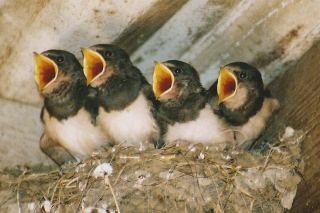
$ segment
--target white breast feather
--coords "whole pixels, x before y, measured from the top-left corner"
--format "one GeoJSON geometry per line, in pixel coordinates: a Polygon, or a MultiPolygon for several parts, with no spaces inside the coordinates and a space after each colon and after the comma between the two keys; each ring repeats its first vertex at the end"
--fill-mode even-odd
{"type": "Polygon", "coordinates": [[[133,103],[132,103],[124,109],[119,111],[112,111],[107,113],[101,106],[99,110],[98,122],[102,127],[103,129],[107,131],[112,139],[117,143],[123,143],[127,145],[139,145],[150,141],[148,141],[151,135],[157,133],[158,129],[155,121],[150,110],[151,110],[151,107],[147,101],[143,94],[140,94],[133,103]]]}
{"type": "Polygon", "coordinates": [[[46,134],[53,140],[57,142],[67,149],[74,156],[78,158],[82,159],[88,156],[96,149],[105,144],[109,141],[107,137],[103,134],[101,129],[97,126],[92,125],[90,115],[86,110],[80,109],[77,114],[70,118],[59,121],[55,117],[50,117],[48,112],[45,109],[43,120],[44,118],[45,128],[46,134]]]}
{"type": "Polygon", "coordinates": [[[253,116],[249,119],[247,123],[238,128],[236,128],[239,132],[240,136],[237,136],[237,142],[240,146],[243,142],[256,139],[262,132],[265,129],[267,122],[271,116],[273,112],[277,110],[280,106],[278,100],[270,98],[265,98],[261,109],[257,113],[257,114],[253,116]]]}
{"type": "Polygon", "coordinates": [[[167,133],[165,135],[165,141],[169,143],[173,142],[177,140],[184,140],[196,143],[201,143],[210,145],[211,144],[216,144],[221,143],[228,142],[233,140],[233,134],[231,130],[230,131],[224,121],[218,118],[212,111],[212,110],[208,104],[201,110],[199,115],[197,119],[195,120],[182,123],[176,123],[173,125],[169,125],[167,133]]]}

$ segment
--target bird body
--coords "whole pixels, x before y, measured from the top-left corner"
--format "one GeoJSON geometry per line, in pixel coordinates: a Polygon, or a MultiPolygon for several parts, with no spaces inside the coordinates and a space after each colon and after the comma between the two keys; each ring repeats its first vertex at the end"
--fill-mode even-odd
{"type": "Polygon", "coordinates": [[[147,146],[152,143],[157,147],[162,143],[160,137],[160,132],[157,120],[155,115],[156,107],[155,99],[152,92],[151,86],[146,80],[138,68],[135,67],[130,60],[129,55],[122,49],[114,45],[108,44],[98,44],[82,50],[84,57],[84,71],[88,84],[96,88],[98,92],[97,98],[99,103],[99,113],[97,117],[97,122],[102,128],[107,135],[111,137],[113,143],[120,144],[138,146],[147,146]]]}
{"type": "Polygon", "coordinates": [[[211,144],[216,144],[223,143],[228,141],[232,141],[232,136],[230,131],[228,131],[228,127],[223,120],[218,118],[217,116],[213,114],[210,106],[207,103],[204,108],[199,111],[199,115],[194,119],[189,121],[183,122],[176,122],[173,124],[168,124],[167,131],[164,136],[164,140],[168,143],[171,143],[175,141],[180,140],[188,141],[210,145],[211,144]]]}
{"type": "Polygon", "coordinates": [[[157,62],[155,66],[153,87],[154,93],[160,102],[158,114],[164,130],[162,133],[165,143],[171,143],[180,140],[182,140],[194,143],[202,143],[208,145],[215,145],[234,141],[232,132],[228,130],[226,123],[216,115],[212,111],[207,99],[205,91],[201,84],[197,71],[190,65],[184,62],[172,60],[161,63],[157,62]]]}
{"type": "Polygon", "coordinates": [[[86,158],[95,150],[99,148],[103,145],[107,145],[109,140],[99,127],[95,125],[95,119],[98,106],[90,96],[90,89],[86,86],[85,79],[82,71],[82,67],[73,54],[62,50],[49,50],[39,54],[35,53],[35,77],[40,93],[44,98],[44,104],[41,114],[41,119],[44,125],[44,132],[40,140],[40,149],[59,165],[61,165],[69,161],[80,160],[86,158]]]}
{"type": "Polygon", "coordinates": [[[97,119],[97,123],[101,125],[104,130],[111,136],[113,140],[118,142],[136,146],[147,143],[150,138],[157,137],[158,131],[158,127],[155,119],[152,114],[152,106],[144,95],[145,94],[140,93],[136,99],[122,110],[113,110],[107,113],[103,107],[99,107],[99,115],[97,119]]]}
{"type": "Polygon", "coordinates": [[[59,120],[53,116],[51,116],[45,108],[44,110],[42,119],[45,126],[45,134],[54,141],[58,141],[59,144],[64,147],[69,151],[71,155],[78,159],[83,159],[86,157],[90,156],[92,152],[106,143],[107,139],[102,131],[99,126],[96,126],[91,123],[91,116],[84,108],[80,108],[76,114],[65,119],[59,120]]]}
{"type": "Polygon", "coordinates": [[[261,107],[256,113],[256,114],[250,117],[247,122],[241,125],[237,126],[232,126],[231,128],[236,131],[235,132],[235,137],[237,141],[237,142],[240,146],[246,142],[250,142],[253,140],[258,138],[265,129],[268,121],[274,112],[279,109],[280,105],[278,100],[274,98],[266,98],[268,97],[264,98],[263,103],[261,107]]]}
{"type": "Polygon", "coordinates": [[[208,89],[208,96],[212,109],[223,117],[234,131],[237,144],[240,146],[246,142],[249,142],[258,138],[266,127],[267,123],[274,111],[276,111],[279,107],[279,102],[275,98],[271,98],[267,91],[265,90],[260,72],[255,67],[243,62],[234,62],[222,67],[217,81],[208,89]]]}

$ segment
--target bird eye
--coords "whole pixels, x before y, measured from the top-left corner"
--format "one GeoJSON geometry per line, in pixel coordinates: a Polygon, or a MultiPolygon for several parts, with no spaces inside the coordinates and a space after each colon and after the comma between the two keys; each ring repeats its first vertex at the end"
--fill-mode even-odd
{"type": "Polygon", "coordinates": [[[64,57],[62,56],[58,56],[56,59],[56,60],[58,63],[62,63],[64,61],[64,57]]]}
{"type": "Polygon", "coordinates": [[[241,80],[242,79],[245,79],[247,76],[248,75],[244,72],[240,72],[239,76],[241,80]]]}
{"type": "Polygon", "coordinates": [[[178,74],[182,72],[182,69],[177,67],[175,67],[171,70],[175,73],[178,74]]]}
{"type": "Polygon", "coordinates": [[[103,55],[106,57],[110,57],[114,54],[110,51],[104,51],[103,55]]]}

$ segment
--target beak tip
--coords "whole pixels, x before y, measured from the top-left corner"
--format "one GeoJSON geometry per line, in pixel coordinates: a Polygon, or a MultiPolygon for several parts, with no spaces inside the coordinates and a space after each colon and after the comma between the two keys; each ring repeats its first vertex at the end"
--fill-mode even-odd
{"type": "Polygon", "coordinates": [[[34,58],[36,58],[40,56],[41,54],[38,53],[34,51],[33,53],[32,53],[34,58]]]}

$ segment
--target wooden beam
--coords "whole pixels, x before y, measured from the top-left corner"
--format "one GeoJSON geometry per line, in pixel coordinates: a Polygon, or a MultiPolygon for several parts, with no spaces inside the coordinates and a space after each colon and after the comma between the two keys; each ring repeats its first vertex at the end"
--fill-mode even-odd
{"type": "Polygon", "coordinates": [[[279,129],[282,129],[286,126],[290,126],[298,130],[302,130],[306,133],[306,137],[303,143],[303,155],[305,162],[305,170],[303,176],[304,181],[300,183],[298,190],[291,212],[315,212],[320,210],[320,204],[319,200],[320,194],[320,169],[319,165],[320,153],[320,76],[319,72],[320,62],[319,58],[320,52],[320,42],[318,42],[300,59],[292,69],[286,72],[283,76],[279,77],[270,85],[270,89],[273,95],[279,99],[281,104],[281,108],[271,123],[265,134],[264,139],[271,140],[278,137],[279,129]]]}
{"type": "MultiPolygon", "coordinates": [[[[197,43],[197,41],[203,37],[217,25],[223,17],[228,15],[241,1],[229,0],[222,1],[200,0],[189,0],[180,10],[157,31],[132,54],[132,59],[135,65],[141,69],[149,80],[152,76],[153,61],[156,60],[163,61],[171,59],[181,59],[181,56],[188,53],[190,48],[197,43]]],[[[192,50],[189,54],[199,54],[193,51],[192,50]]]]}
{"type": "Polygon", "coordinates": [[[315,1],[304,1],[302,8],[301,0],[291,1],[273,0],[267,1],[244,0],[238,1],[230,0],[220,1],[192,0],[185,4],[181,10],[143,44],[132,55],[133,63],[142,70],[149,80],[152,80],[153,60],[163,61],[171,59],[178,59],[190,63],[200,72],[203,85],[208,87],[216,78],[220,66],[235,61],[244,61],[257,65],[263,74],[265,80],[268,84],[278,75],[290,68],[290,61],[297,61],[311,46],[313,41],[319,38],[320,34],[319,15],[318,11],[320,4],[315,1]]]}
{"type": "Polygon", "coordinates": [[[63,49],[75,53],[78,58],[82,58],[80,47],[85,47],[100,43],[111,43],[127,29],[132,29],[131,25],[139,23],[140,15],[149,14],[148,10],[159,4],[160,0],[118,1],[111,1],[93,0],[91,1],[55,1],[44,1],[47,3],[39,4],[35,1],[20,5],[19,1],[9,1],[1,8],[0,17],[0,26],[1,30],[0,43],[5,45],[0,50],[0,97],[25,103],[40,106],[42,101],[39,96],[34,81],[33,70],[32,51],[41,52],[48,49],[63,49]],[[21,7],[24,9],[16,9],[21,7]]]}
{"type": "Polygon", "coordinates": [[[122,47],[131,54],[142,44],[160,28],[188,1],[186,0],[178,0],[174,1],[168,0],[160,0],[155,3],[145,14],[143,14],[120,35],[113,43],[122,47]]]}

